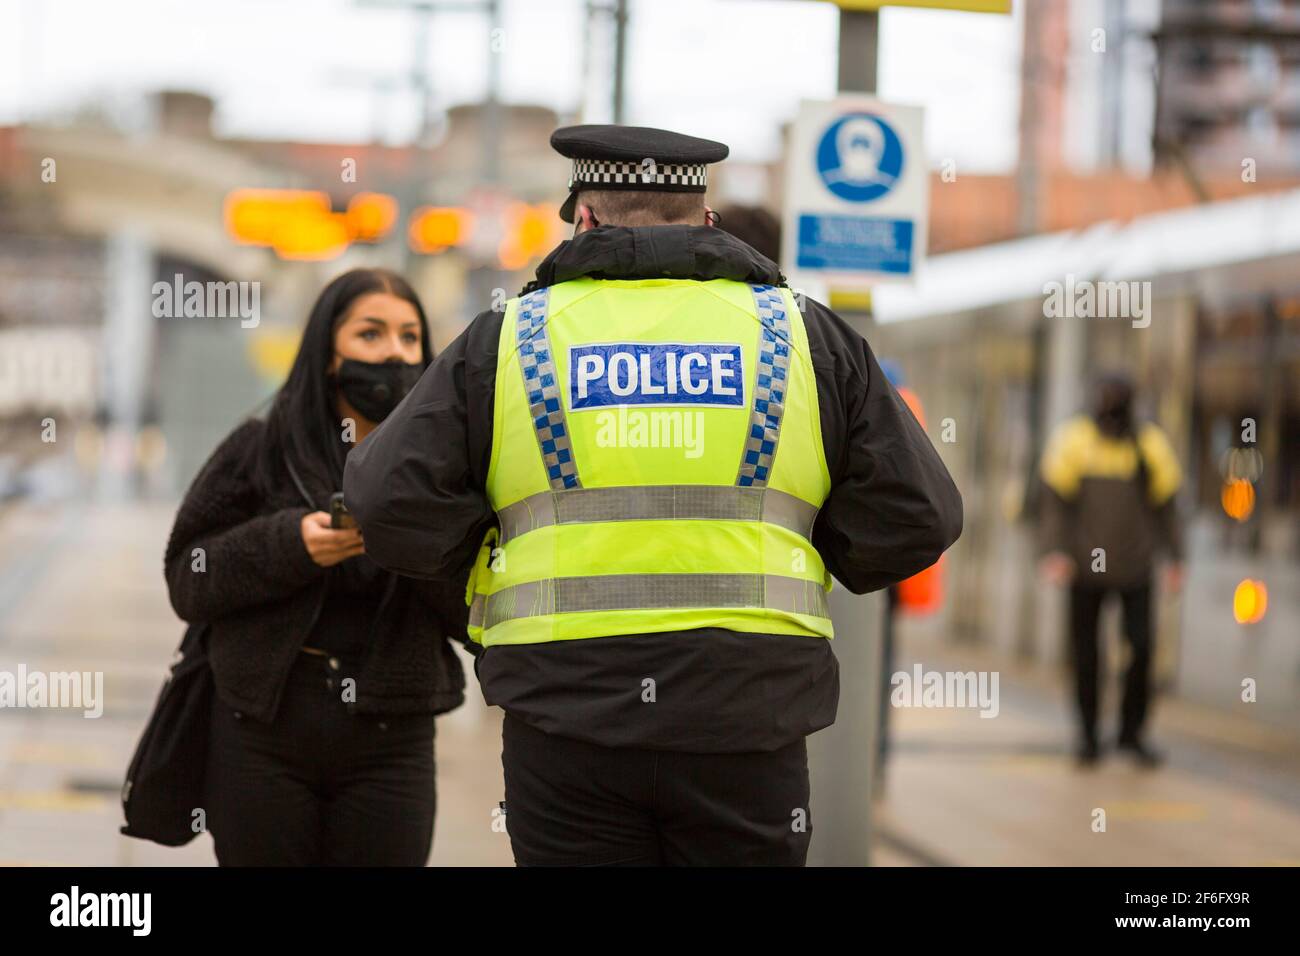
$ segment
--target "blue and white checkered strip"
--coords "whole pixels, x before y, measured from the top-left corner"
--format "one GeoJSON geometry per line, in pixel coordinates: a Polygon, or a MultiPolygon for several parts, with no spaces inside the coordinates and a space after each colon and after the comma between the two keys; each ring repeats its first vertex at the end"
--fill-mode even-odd
{"type": "Polygon", "coordinates": [[[761,326],[757,367],[750,422],[736,484],[740,486],[766,486],[771,473],[779,439],[788,377],[790,354],[790,321],[785,302],[780,289],[770,285],[754,284],[751,288],[761,326]]]}
{"type": "Polygon", "coordinates": [[[581,487],[578,477],[546,327],[549,290],[544,288],[526,295],[519,301],[516,322],[518,355],[526,394],[539,446],[551,488],[557,490],[581,487]]]}

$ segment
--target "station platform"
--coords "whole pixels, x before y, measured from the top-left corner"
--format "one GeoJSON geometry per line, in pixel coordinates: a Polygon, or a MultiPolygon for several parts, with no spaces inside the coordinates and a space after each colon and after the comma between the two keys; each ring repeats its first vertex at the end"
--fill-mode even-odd
{"type": "MultiPolygon", "coordinates": [[[[982,719],[976,710],[897,708],[890,713],[893,745],[883,790],[872,803],[875,865],[893,865],[1300,865],[1300,753],[1294,737],[1234,716],[1164,698],[1157,701],[1151,739],[1169,755],[1164,767],[1147,772],[1113,756],[1092,770],[1075,769],[1070,751],[1070,713],[1062,677],[936,641],[909,641],[903,633],[896,665],[903,670],[920,661],[926,669],[999,670],[999,716],[982,719]],[[1105,811],[1105,833],[1092,829],[1098,808],[1105,811]]],[[[0,562],[0,669],[101,670],[105,673],[105,713],[96,720],[57,710],[0,710],[0,865],[213,865],[211,841],[205,834],[184,848],[168,849],[119,835],[121,778],[184,628],[168,606],[162,576],[162,554],[175,505],[159,503],[114,507],[12,505],[0,512],[6,547],[0,562]]],[[[493,829],[493,810],[501,798],[500,711],[484,705],[471,681],[470,703],[437,723],[438,815],[430,866],[510,866],[508,835],[493,829]]],[[[812,826],[817,840],[817,793],[812,793],[812,826]]]]}

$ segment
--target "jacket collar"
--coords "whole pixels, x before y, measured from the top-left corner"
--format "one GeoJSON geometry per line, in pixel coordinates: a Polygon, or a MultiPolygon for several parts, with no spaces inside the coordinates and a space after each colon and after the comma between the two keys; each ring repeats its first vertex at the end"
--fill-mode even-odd
{"type": "Polygon", "coordinates": [[[776,264],[733,236],[714,226],[660,225],[642,227],[599,226],[562,243],[545,258],[536,271],[536,278],[525,287],[522,294],[563,282],[585,277],[612,279],[674,278],[704,280],[722,279],[784,286],[785,281],[776,264]]]}

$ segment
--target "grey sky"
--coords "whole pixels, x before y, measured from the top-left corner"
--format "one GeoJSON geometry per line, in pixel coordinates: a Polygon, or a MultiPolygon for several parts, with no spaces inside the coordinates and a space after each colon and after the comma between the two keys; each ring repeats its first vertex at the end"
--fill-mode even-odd
{"type": "MultiPolygon", "coordinates": [[[[62,116],[90,98],[128,104],[137,92],[164,87],[194,89],[217,97],[219,130],[230,135],[327,141],[406,140],[415,128],[418,103],[404,83],[412,62],[412,15],[399,11],[363,8],[349,0],[123,0],[0,0],[0,124],[62,116]],[[389,80],[388,92],[373,86],[389,80]]],[[[674,128],[727,141],[739,159],[766,160],[777,154],[779,125],[793,116],[801,99],[826,99],[835,93],[837,14],[832,4],[804,0],[633,0],[630,32],[628,122],[674,128]]],[[[1015,161],[1020,18],[895,8],[882,15],[881,96],[927,107],[927,147],[932,164],[951,156],[965,172],[1006,171],[1015,161]]],[[[502,89],[506,101],[539,103],[573,116],[582,103],[582,0],[503,0],[502,89]]],[[[432,43],[434,76],[440,107],[476,100],[484,91],[491,43],[483,16],[457,12],[437,15],[432,43]]]]}

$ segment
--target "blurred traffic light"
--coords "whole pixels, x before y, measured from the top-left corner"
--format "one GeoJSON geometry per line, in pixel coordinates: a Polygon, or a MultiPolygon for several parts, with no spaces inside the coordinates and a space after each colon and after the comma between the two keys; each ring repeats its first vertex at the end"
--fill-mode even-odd
{"type": "Polygon", "coordinates": [[[1236,478],[1225,481],[1221,493],[1221,501],[1224,512],[1238,522],[1245,522],[1253,512],[1255,504],[1255,491],[1251,482],[1243,478],[1236,478]]]}
{"type": "Polygon", "coordinates": [[[473,227],[473,217],[468,211],[457,207],[425,207],[419,208],[412,214],[408,228],[408,241],[413,251],[422,254],[438,254],[450,247],[465,244],[473,227]]]}
{"type": "MultiPolygon", "coordinates": [[[[238,189],[227,195],[224,211],[227,233],[238,243],[270,247],[284,259],[330,259],[342,253],[351,242],[377,243],[391,232],[402,211],[394,197],[379,193],[359,193],[350,200],[346,212],[333,212],[328,194],[317,191],[277,189],[238,189]]],[[[407,237],[411,249],[419,254],[434,255],[453,247],[467,247],[471,257],[490,258],[495,254],[501,267],[514,272],[548,252],[559,239],[552,207],[534,206],[520,202],[507,202],[484,215],[483,229],[475,230],[480,218],[465,207],[418,207],[409,218],[407,237]],[[482,247],[476,253],[471,238],[482,247]]]]}
{"type": "Polygon", "coordinates": [[[397,219],[399,210],[397,201],[392,197],[382,193],[364,192],[353,196],[348,205],[346,214],[347,230],[352,241],[374,243],[388,235],[397,219]]]}
{"type": "Polygon", "coordinates": [[[1234,619],[1240,624],[1254,624],[1263,619],[1267,610],[1267,589],[1263,581],[1244,578],[1236,587],[1233,599],[1233,609],[1234,619]]]}
{"type": "Polygon", "coordinates": [[[498,247],[498,255],[501,267],[511,272],[524,267],[528,262],[545,254],[554,246],[558,238],[555,224],[559,222],[552,207],[547,205],[531,205],[524,203],[512,203],[505,210],[505,233],[498,247]]]}
{"type": "Polygon", "coordinates": [[[225,200],[224,215],[227,232],[232,239],[243,244],[269,246],[283,259],[328,259],[339,255],[348,246],[349,234],[345,214],[332,212],[328,195],[318,191],[263,189],[239,189],[231,192],[225,200]]]}
{"type": "Polygon", "coordinates": [[[1253,483],[1261,477],[1263,470],[1263,461],[1260,453],[1256,448],[1235,447],[1227,450],[1220,460],[1220,471],[1226,482],[1238,479],[1244,479],[1253,483]]]}
{"type": "Polygon", "coordinates": [[[326,193],[317,191],[269,189],[237,189],[227,195],[224,205],[224,218],[228,235],[236,241],[245,244],[268,246],[273,244],[276,232],[285,222],[329,216],[331,212],[330,201],[326,193]]]}
{"type": "Polygon", "coordinates": [[[290,218],[281,222],[273,232],[272,247],[280,258],[293,260],[322,260],[335,258],[345,250],[350,242],[345,214],[331,212],[320,216],[290,218]]]}

